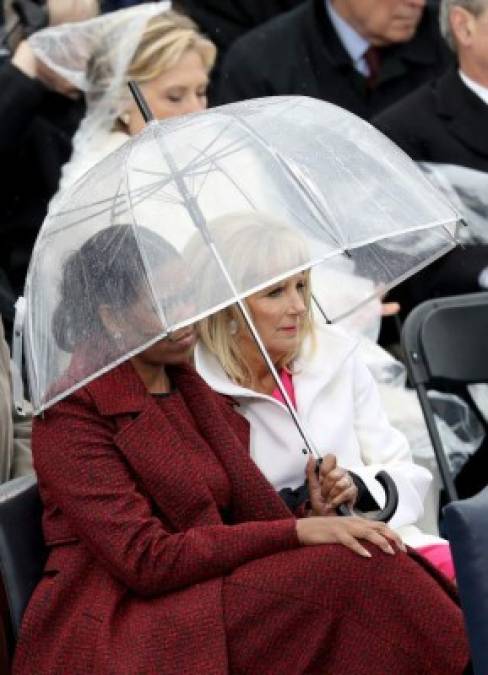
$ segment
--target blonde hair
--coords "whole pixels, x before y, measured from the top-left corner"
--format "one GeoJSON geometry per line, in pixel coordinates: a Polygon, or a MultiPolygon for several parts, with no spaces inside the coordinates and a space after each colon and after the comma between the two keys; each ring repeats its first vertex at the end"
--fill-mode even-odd
{"type": "MultiPolygon", "coordinates": [[[[211,222],[208,227],[239,292],[248,289],[265,290],[262,281],[262,270],[269,270],[267,277],[273,284],[303,270],[305,275],[305,298],[306,313],[301,328],[298,348],[283,355],[276,361],[275,366],[292,372],[294,362],[306,337],[310,337],[313,345],[315,337],[311,298],[311,272],[305,268],[308,258],[305,242],[284,223],[262,213],[251,212],[228,214],[211,222]]],[[[232,380],[243,386],[250,386],[253,381],[253,374],[244,357],[239,338],[241,331],[247,329],[238,306],[234,304],[200,321],[197,325],[199,336],[204,344],[219,360],[224,370],[232,380]],[[236,331],[230,329],[235,321],[236,331]]],[[[215,278],[212,268],[216,270],[217,264],[210,259],[205,247],[190,245],[185,253],[199,282],[200,298],[207,296],[208,303],[215,289],[206,287],[205,280],[215,278]]]]}
{"type": "Polygon", "coordinates": [[[216,47],[211,41],[199,33],[197,26],[190,18],[174,11],[167,11],[149,20],[135,53],[128,68],[127,77],[141,83],[149,81],[175,66],[186,52],[194,50],[199,54],[206,69],[210,71],[214,64],[216,57],[216,47]]]}
{"type": "MultiPolygon", "coordinates": [[[[206,69],[210,71],[214,64],[217,51],[215,45],[208,39],[199,33],[196,24],[189,18],[172,10],[168,10],[154,16],[148,20],[132,57],[121,78],[116,75],[120,67],[120,54],[124,52],[124,44],[114,40],[107,46],[107,39],[102,40],[98,48],[94,51],[87,64],[86,74],[89,85],[88,89],[90,101],[94,105],[106,98],[108,92],[112,91],[111,97],[110,112],[113,116],[114,129],[125,130],[117,116],[132,99],[128,91],[127,84],[131,79],[141,84],[152,80],[177,65],[186,52],[194,50],[199,54],[206,69]],[[113,81],[117,81],[117,86],[114,90],[113,81]]],[[[128,16],[120,16],[118,29],[126,25],[127,49],[134,36],[130,33],[131,25],[128,16]]],[[[123,9],[120,14],[129,11],[123,9]]]]}

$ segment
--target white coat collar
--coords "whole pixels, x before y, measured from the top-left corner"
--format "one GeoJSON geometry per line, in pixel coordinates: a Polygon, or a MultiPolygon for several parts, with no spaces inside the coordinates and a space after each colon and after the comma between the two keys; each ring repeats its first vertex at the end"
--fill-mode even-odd
{"type": "MultiPolygon", "coordinates": [[[[303,346],[302,351],[295,363],[293,379],[297,381],[302,380],[307,380],[307,398],[312,397],[321,389],[327,385],[341,368],[345,361],[355,350],[359,344],[359,339],[353,339],[337,326],[317,327],[317,334],[316,347],[312,351],[310,341],[306,340],[303,346]]],[[[210,352],[200,340],[196,345],[194,357],[196,370],[212,389],[226,395],[236,398],[244,397],[269,400],[280,406],[285,406],[271,396],[256,392],[234,383],[226,374],[216,356],[210,352]]],[[[301,408],[299,400],[296,405],[301,408]]]]}

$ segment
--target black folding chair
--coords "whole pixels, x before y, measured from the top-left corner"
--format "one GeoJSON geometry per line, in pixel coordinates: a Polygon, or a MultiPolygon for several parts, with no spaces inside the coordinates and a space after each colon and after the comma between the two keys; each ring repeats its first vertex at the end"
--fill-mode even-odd
{"type": "Polygon", "coordinates": [[[4,600],[3,615],[3,625],[8,661],[12,658],[23,614],[32,593],[42,574],[46,557],[46,552],[41,525],[42,507],[35,478],[31,476],[14,479],[0,486],[0,596],[4,600]]]}
{"type": "Polygon", "coordinates": [[[443,484],[449,501],[457,499],[457,493],[434,417],[432,405],[427,394],[427,389],[440,384],[453,387],[475,383],[488,382],[488,292],[430,300],[421,304],[410,313],[403,326],[402,341],[410,382],[416,389],[434,450],[443,484]]]}
{"type": "Polygon", "coordinates": [[[488,502],[488,488],[486,488],[472,498],[452,502],[444,508],[444,520],[450,543],[455,566],[457,583],[465,619],[472,658],[474,673],[484,675],[488,674],[488,502]]]}

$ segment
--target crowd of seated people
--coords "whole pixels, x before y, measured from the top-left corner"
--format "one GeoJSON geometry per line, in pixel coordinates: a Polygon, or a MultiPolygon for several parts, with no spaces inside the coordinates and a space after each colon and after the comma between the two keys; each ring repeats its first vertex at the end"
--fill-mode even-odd
{"type": "MultiPolygon", "coordinates": [[[[350,404],[358,418],[336,431],[349,439],[316,474],[302,457],[294,486],[305,484],[309,500],[294,509],[279,496],[281,485],[258,452],[277,443],[253,409],[243,416],[212,390],[244,399],[253,391],[264,400],[280,397],[266,375],[235,380],[237,370],[213,367],[223,343],[213,341],[217,328],[204,324],[172,341],[162,340],[34,419],[31,457],[31,416],[19,418],[11,401],[10,342],[14,299],[21,294],[34,241],[47,211],[80,176],[142,129],[145,121],[126,91],[128,80],[136,80],[158,120],[204,110],[208,103],[216,105],[263,96],[304,95],[328,101],[372,122],[415,160],[458,165],[488,173],[488,0],[284,0],[265,3],[179,0],[171,11],[144,2],[67,0],[62,13],[56,0],[47,0],[48,24],[65,28],[74,46],[83,38],[86,25],[104,26],[103,37],[75,68],[85,76],[81,88],[58,72],[56,58],[45,60],[29,39],[21,39],[0,65],[0,156],[5,167],[0,214],[0,305],[2,321],[0,340],[0,481],[37,471],[45,512],[44,533],[50,553],[45,572],[25,616],[14,666],[15,673],[113,672],[326,672],[372,672],[368,660],[375,659],[381,672],[464,673],[469,666],[461,614],[453,585],[454,571],[446,542],[436,537],[425,541],[415,529],[404,536],[401,526],[414,527],[431,477],[413,463],[407,440],[387,422],[366,365],[351,360],[340,376],[368,388],[365,412],[350,404]],[[408,468],[396,479],[401,489],[401,525],[391,527],[332,515],[339,503],[375,502],[375,491],[361,475],[361,467],[377,463],[374,432],[366,441],[360,426],[362,415],[374,414],[383,443],[386,437],[408,468]],[[113,11],[140,4],[148,14],[133,46],[106,34],[113,11]],[[342,580],[333,598],[322,583],[330,576],[342,580]],[[159,423],[135,430],[142,410],[159,423]],[[270,631],[262,631],[254,620],[258,612],[267,613],[270,631]],[[368,598],[360,591],[366,573],[374,593],[368,598]],[[223,450],[235,446],[234,471],[223,450]],[[198,628],[193,616],[204,604],[207,609],[198,628]],[[201,420],[216,415],[222,422],[211,428],[201,420]],[[353,655],[360,631],[365,653],[353,655]],[[113,68],[124,51],[128,53],[120,72],[113,68]],[[155,646],[155,631],[163,626],[161,646],[155,646]],[[128,421],[125,392],[132,391],[128,421]],[[402,621],[391,607],[401,602],[402,621]],[[404,542],[419,549],[405,554],[404,542]],[[73,584],[80,590],[75,599],[69,592],[73,584]],[[357,462],[347,460],[353,446],[357,462]],[[183,664],[175,671],[168,662],[183,664]]],[[[402,319],[418,303],[430,297],[481,290],[479,276],[488,265],[487,247],[480,243],[452,253],[403,284],[386,299],[400,303],[402,319]]],[[[86,344],[71,344],[69,351],[82,355],[99,335],[112,337],[131,330],[130,322],[115,326],[102,286],[96,286],[100,308],[86,344]]],[[[297,323],[306,322],[308,276],[292,277],[282,293],[301,296],[292,302],[297,323]]],[[[63,273],[71,276],[73,293],[81,291],[80,256],[90,256],[103,243],[94,238],[67,261],[63,273]]],[[[293,375],[303,342],[288,361],[277,360],[291,395],[302,381],[293,375]]],[[[228,329],[229,341],[243,338],[237,317],[228,313],[212,318],[228,329]]],[[[333,330],[322,339],[344,351],[348,339],[333,330]]],[[[163,268],[178,255],[155,241],[163,268]]],[[[248,304],[258,317],[264,292],[248,304]]],[[[127,311],[137,308],[137,291],[127,300],[127,311]]],[[[119,230],[111,239],[123,247],[126,241],[119,230]]],[[[55,339],[62,341],[67,329],[58,325],[55,339]]],[[[106,274],[124,275],[117,265],[106,274]]]]}

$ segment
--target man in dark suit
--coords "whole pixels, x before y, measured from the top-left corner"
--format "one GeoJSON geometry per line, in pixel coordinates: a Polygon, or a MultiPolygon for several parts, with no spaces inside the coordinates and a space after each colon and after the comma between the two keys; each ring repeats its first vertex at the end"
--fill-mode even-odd
{"type": "Polygon", "coordinates": [[[462,165],[477,170],[488,172],[488,0],[443,0],[441,4],[441,26],[444,37],[457,54],[458,66],[449,70],[439,78],[425,85],[376,117],[372,122],[414,159],[421,161],[462,165]]]}
{"type": "MultiPolygon", "coordinates": [[[[441,0],[440,16],[442,33],[457,56],[458,64],[436,80],[425,85],[375,118],[372,122],[393,140],[415,160],[437,163],[458,165],[488,173],[488,0],[441,0]]],[[[416,305],[429,298],[474,292],[485,289],[480,283],[481,275],[488,267],[488,245],[480,242],[456,249],[394,290],[389,299],[400,302],[404,316],[416,305]]],[[[383,332],[384,343],[389,341],[388,332],[383,332]]]]}
{"type": "Polygon", "coordinates": [[[235,42],[224,60],[217,99],[221,103],[268,95],[303,94],[335,103],[367,119],[441,72],[448,61],[448,54],[438,31],[435,11],[426,6],[425,0],[307,0],[304,4],[260,26],[235,42]]]}

